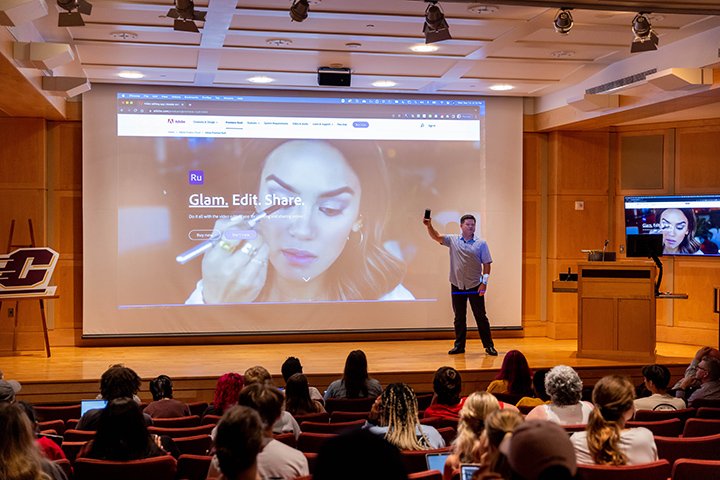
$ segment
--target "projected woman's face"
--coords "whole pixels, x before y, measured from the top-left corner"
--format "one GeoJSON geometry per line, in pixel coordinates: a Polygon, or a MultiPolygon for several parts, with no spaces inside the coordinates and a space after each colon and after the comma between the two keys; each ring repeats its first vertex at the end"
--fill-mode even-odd
{"type": "Polygon", "coordinates": [[[664,248],[664,253],[676,252],[688,233],[688,219],[680,209],[667,209],[661,214],[660,223],[660,229],[663,236],[664,248]]]}
{"type": "Polygon", "coordinates": [[[269,260],[278,275],[283,279],[298,282],[308,282],[322,275],[335,262],[342,252],[354,225],[358,227],[360,200],[362,192],[359,179],[340,152],[326,143],[299,140],[288,142],[275,149],[266,160],[261,176],[259,189],[260,199],[266,209],[270,205],[267,200],[294,204],[258,225],[269,247],[269,260]]]}

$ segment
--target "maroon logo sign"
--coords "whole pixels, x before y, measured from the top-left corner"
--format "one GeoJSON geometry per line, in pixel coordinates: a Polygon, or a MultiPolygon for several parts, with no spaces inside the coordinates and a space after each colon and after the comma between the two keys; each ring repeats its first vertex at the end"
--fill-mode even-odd
{"type": "Polygon", "coordinates": [[[53,295],[56,287],[49,285],[59,254],[50,248],[44,247],[42,248],[20,248],[8,254],[0,254],[0,298],[14,296],[53,295]]]}

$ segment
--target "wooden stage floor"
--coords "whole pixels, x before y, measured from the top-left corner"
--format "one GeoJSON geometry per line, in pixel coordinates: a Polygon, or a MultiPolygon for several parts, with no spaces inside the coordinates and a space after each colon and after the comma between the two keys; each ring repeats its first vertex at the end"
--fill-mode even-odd
{"type": "MultiPolygon", "coordinates": [[[[21,397],[33,402],[70,401],[94,397],[98,390],[99,377],[111,364],[122,363],[132,368],[146,381],[165,373],[174,379],[176,397],[188,401],[211,399],[215,381],[223,373],[233,371],[241,373],[251,366],[263,365],[283,384],[279,367],[288,356],[298,356],[311,383],[321,389],[342,374],[345,359],[349,351],[360,348],[367,354],[371,375],[385,384],[396,381],[404,381],[413,385],[417,391],[432,391],[432,374],[439,366],[450,365],[463,374],[464,392],[482,389],[493,379],[507,351],[517,349],[524,353],[533,369],[565,364],[577,368],[587,385],[607,374],[619,373],[633,377],[633,381],[639,380],[641,362],[632,363],[604,360],[576,358],[576,340],[554,340],[543,337],[501,338],[495,342],[500,355],[495,357],[486,356],[479,340],[469,340],[466,355],[449,356],[446,352],[452,345],[451,340],[427,340],[309,343],[108,347],[53,347],[51,358],[45,358],[44,352],[28,352],[0,358],[0,369],[4,371],[6,379],[16,379],[24,385],[21,397]]],[[[681,374],[700,346],[659,343],[657,347],[657,362],[670,366],[674,378],[681,374]]],[[[150,396],[145,382],[139,395],[144,399],[150,396]]]]}

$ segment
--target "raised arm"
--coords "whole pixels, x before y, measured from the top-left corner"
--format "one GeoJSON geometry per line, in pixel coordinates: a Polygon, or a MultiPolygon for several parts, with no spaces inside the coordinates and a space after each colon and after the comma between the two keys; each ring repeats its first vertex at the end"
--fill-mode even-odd
{"type": "Polygon", "coordinates": [[[423,223],[426,225],[429,236],[434,240],[441,244],[442,244],[443,238],[432,225],[432,223],[431,219],[423,219],[423,223]]]}

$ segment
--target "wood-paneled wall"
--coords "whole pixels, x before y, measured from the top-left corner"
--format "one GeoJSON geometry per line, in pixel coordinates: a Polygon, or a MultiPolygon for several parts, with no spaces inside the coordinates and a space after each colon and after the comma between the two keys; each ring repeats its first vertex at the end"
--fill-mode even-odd
{"type": "MultiPolygon", "coordinates": [[[[618,251],[618,258],[623,258],[625,237],[623,200],[625,195],[690,194],[720,194],[720,119],[670,124],[623,127],[600,132],[558,131],[545,134],[525,133],[525,179],[531,181],[524,189],[524,240],[529,245],[546,230],[548,250],[539,252],[529,247],[524,247],[524,298],[523,323],[529,326],[525,334],[541,331],[534,326],[545,323],[547,336],[559,339],[576,337],[577,300],[574,294],[552,292],[551,282],[570,268],[575,272],[577,261],[585,258],[580,249],[601,249],[606,238],[610,241],[608,251],[618,251]],[[633,162],[662,170],[652,170],[653,182],[645,182],[638,176],[642,171],[633,162]],[[547,192],[537,190],[543,162],[547,165],[547,192]],[[632,152],[632,146],[652,145],[657,158],[648,158],[647,152],[632,152]],[[545,277],[536,265],[542,265],[546,253],[547,267],[545,277]],[[547,202],[547,215],[537,215],[543,202],[547,202]],[[576,202],[583,202],[583,210],[576,209],[576,202]],[[545,317],[537,318],[537,312],[545,311],[545,317]],[[545,286],[537,291],[531,290],[541,285],[545,286]]],[[[690,344],[716,344],[718,337],[718,317],[713,312],[712,288],[720,286],[720,259],[664,257],[665,270],[661,290],[690,294],[688,300],[659,300],[657,304],[657,340],[690,344]]]]}
{"type": "MultiPolygon", "coordinates": [[[[580,249],[601,248],[605,239],[610,239],[609,250],[619,251],[624,241],[623,196],[629,194],[718,193],[720,189],[720,124],[719,120],[629,127],[598,131],[560,131],[548,133],[525,133],[524,140],[523,202],[523,322],[526,336],[547,336],[559,339],[576,337],[577,300],[574,294],[552,293],[551,282],[570,268],[575,272],[577,261],[585,258],[580,249]],[[662,136],[662,184],[657,188],[637,189],[622,180],[622,171],[631,172],[621,158],[623,138],[631,136],[662,136]],[[583,202],[583,209],[576,210],[576,202],[583,202]]],[[[27,218],[33,219],[36,242],[56,249],[61,255],[54,278],[62,297],[49,303],[51,345],[76,345],[82,325],[82,124],[78,121],[54,122],[32,118],[0,118],[0,249],[5,250],[10,220],[17,219],[14,243],[28,243],[27,218]]],[[[663,290],[689,293],[689,300],[658,301],[658,341],[704,344],[717,339],[718,319],[712,312],[712,288],[720,285],[720,259],[666,258],[663,290]]],[[[17,339],[19,349],[40,349],[42,345],[37,304],[27,302],[22,304],[17,339]]],[[[0,350],[10,349],[14,319],[7,314],[15,303],[5,301],[0,312],[0,350]]]]}

